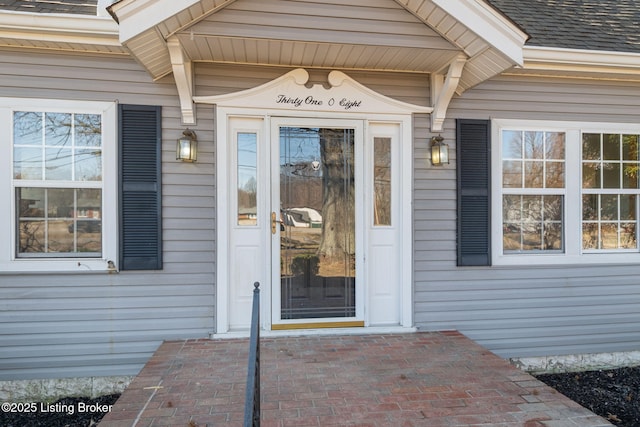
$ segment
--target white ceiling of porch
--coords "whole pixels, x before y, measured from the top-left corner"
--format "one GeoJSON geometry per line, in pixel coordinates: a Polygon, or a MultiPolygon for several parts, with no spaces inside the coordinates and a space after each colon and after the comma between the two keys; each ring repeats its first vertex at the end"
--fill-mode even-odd
{"type": "Polygon", "coordinates": [[[296,2],[285,0],[263,0],[259,2],[247,0],[238,0],[216,13],[210,15],[176,34],[187,56],[194,61],[276,65],[304,67],[406,71],[431,73],[440,70],[446,66],[462,51],[396,3],[388,1],[314,2],[296,2]]]}
{"type": "Polygon", "coordinates": [[[181,34],[178,37],[188,57],[195,61],[252,64],[277,65],[295,67],[310,67],[336,69],[361,69],[395,71],[432,72],[444,68],[457,55],[457,51],[384,46],[310,42],[283,40],[268,40],[257,38],[244,38],[213,36],[199,36],[191,40],[189,35],[181,34]]]}

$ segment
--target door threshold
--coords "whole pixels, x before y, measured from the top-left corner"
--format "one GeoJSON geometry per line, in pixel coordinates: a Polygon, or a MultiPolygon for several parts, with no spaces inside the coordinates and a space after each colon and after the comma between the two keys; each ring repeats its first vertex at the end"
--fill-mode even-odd
{"type": "Polygon", "coordinates": [[[275,337],[298,336],[310,336],[333,335],[358,335],[381,334],[398,334],[413,333],[417,332],[417,327],[387,326],[377,326],[375,327],[355,327],[333,328],[303,329],[272,330],[261,330],[261,337],[275,337]]]}
{"type": "Polygon", "coordinates": [[[271,329],[273,331],[289,330],[312,329],[339,328],[364,327],[364,321],[335,321],[333,322],[316,322],[294,323],[272,324],[271,329]]]}
{"type": "MultiPolygon", "coordinates": [[[[376,334],[393,334],[414,333],[419,330],[415,327],[391,326],[375,326],[373,327],[353,327],[331,328],[303,329],[297,329],[269,330],[261,329],[260,334],[261,338],[265,337],[294,336],[332,335],[353,335],[376,334]]],[[[249,337],[249,330],[239,331],[232,331],[225,333],[215,333],[210,335],[210,339],[222,339],[245,338],[249,337]]]]}

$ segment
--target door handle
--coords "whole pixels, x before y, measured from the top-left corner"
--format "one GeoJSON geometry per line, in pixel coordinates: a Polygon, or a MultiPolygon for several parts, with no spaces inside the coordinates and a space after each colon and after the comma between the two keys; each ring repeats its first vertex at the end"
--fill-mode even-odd
{"type": "Polygon", "coordinates": [[[277,216],[276,212],[272,212],[271,215],[271,228],[272,234],[274,234],[275,235],[277,231],[277,216]]]}

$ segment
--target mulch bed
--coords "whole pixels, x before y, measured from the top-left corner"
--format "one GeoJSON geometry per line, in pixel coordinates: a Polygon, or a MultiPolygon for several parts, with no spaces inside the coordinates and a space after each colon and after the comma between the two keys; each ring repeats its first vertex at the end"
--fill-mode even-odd
{"type": "Polygon", "coordinates": [[[4,403],[0,412],[0,426],[5,427],[89,427],[94,426],[109,412],[109,406],[114,404],[120,395],[113,394],[92,399],[79,397],[67,397],[52,403],[28,403],[24,404],[12,403],[4,403]]]}
{"type": "Polygon", "coordinates": [[[604,370],[557,374],[547,374],[535,376],[540,380],[586,408],[606,419],[613,424],[620,427],[640,427],[640,367],[609,370],[604,370]]]}

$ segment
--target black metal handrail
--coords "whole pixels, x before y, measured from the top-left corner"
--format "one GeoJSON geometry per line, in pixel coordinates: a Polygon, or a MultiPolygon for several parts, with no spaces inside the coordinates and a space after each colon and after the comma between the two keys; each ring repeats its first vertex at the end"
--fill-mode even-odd
{"type": "Polygon", "coordinates": [[[253,294],[252,316],[250,332],[250,339],[247,380],[246,385],[245,406],[244,427],[260,427],[260,361],[259,336],[260,312],[259,314],[260,297],[259,282],[255,282],[253,294]]]}

